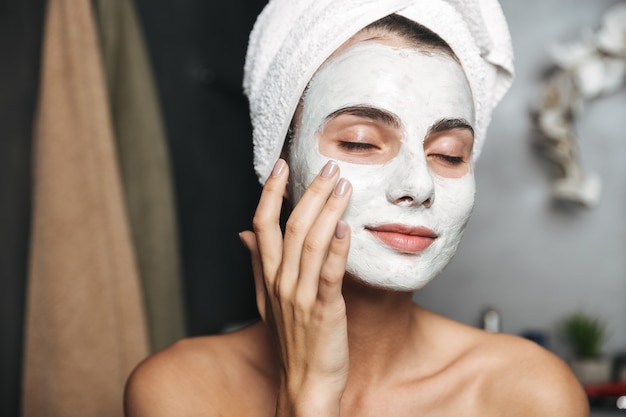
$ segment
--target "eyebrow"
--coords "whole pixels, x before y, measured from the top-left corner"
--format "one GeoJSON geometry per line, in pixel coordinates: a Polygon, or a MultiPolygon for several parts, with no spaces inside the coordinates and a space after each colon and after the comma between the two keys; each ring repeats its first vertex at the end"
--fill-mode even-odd
{"type": "Polygon", "coordinates": [[[440,120],[435,123],[430,127],[426,137],[434,133],[438,133],[452,130],[457,129],[464,129],[469,131],[474,138],[474,130],[470,123],[466,120],[461,118],[445,118],[440,120]]]}
{"type": "MultiPolygon", "coordinates": [[[[336,110],[325,118],[325,122],[345,114],[368,119],[375,121],[379,121],[394,128],[401,128],[400,118],[393,113],[375,107],[360,105],[358,106],[350,106],[336,110]]],[[[472,126],[466,119],[460,118],[443,118],[432,125],[429,129],[426,137],[434,133],[439,133],[456,129],[464,129],[469,131],[474,138],[474,130],[472,126]]]]}
{"type": "Polygon", "coordinates": [[[332,113],[325,118],[325,123],[341,115],[350,115],[381,122],[393,128],[400,128],[401,125],[399,117],[392,113],[378,108],[367,106],[351,106],[342,108],[332,113]]]}

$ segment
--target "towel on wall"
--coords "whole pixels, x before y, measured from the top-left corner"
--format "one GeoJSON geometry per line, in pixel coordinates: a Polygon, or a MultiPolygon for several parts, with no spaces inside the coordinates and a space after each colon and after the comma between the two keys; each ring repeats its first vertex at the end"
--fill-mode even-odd
{"type": "Polygon", "coordinates": [[[497,0],[271,0],[259,16],[251,33],[246,59],[243,87],[250,102],[250,113],[253,127],[254,163],[260,182],[264,183],[280,153],[293,113],[309,81],[319,67],[333,51],[365,26],[392,13],[397,13],[432,30],[449,44],[461,62],[473,93],[476,119],[475,125],[474,160],[479,156],[493,109],[511,85],[513,74],[513,52],[507,23],[497,0]]]}
{"type": "Polygon", "coordinates": [[[158,351],[185,336],[185,328],[178,232],[175,209],[175,200],[168,148],[157,93],[141,27],[132,2],[125,0],[99,0],[97,3],[104,65],[123,185],[145,302],[148,330],[152,351],[158,351]]]}
{"type": "Polygon", "coordinates": [[[134,366],[148,354],[148,346],[138,273],[126,216],[97,37],[90,0],[49,0],[45,24],[40,92],[33,147],[33,213],[26,313],[23,403],[23,416],[28,417],[53,416],[66,417],[123,416],[122,397],[125,380],[134,366]]]}

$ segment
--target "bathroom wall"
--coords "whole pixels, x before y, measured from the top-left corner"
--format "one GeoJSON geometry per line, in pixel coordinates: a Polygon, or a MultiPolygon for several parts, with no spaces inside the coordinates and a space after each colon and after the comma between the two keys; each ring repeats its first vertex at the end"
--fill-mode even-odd
{"type": "Polygon", "coordinates": [[[490,305],[500,311],[503,332],[518,334],[533,328],[549,332],[549,347],[560,353],[566,353],[555,332],[558,322],[565,315],[579,308],[583,308],[606,319],[611,336],[605,347],[607,354],[626,349],[626,182],[626,136],[623,125],[626,114],[626,88],[611,96],[591,102],[576,125],[586,171],[598,173],[602,180],[602,194],[597,207],[589,209],[555,204],[550,196],[550,169],[533,148],[532,139],[535,134],[529,110],[539,100],[543,74],[552,62],[548,50],[550,43],[582,39],[583,31],[596,29],[605,10],[619,1],[555,0],[546,1],[532,0],[523,1],[501,0],[502,6],[509,22],[515,51],[517,76],[512,88],[495,113],[483,153],[476,167],[477,199],[474,213],[457,254],[451,263],[437,279],[415,295],[415,300],[421,305],[468,324],[479,325],[482,311],[490,305]]]}

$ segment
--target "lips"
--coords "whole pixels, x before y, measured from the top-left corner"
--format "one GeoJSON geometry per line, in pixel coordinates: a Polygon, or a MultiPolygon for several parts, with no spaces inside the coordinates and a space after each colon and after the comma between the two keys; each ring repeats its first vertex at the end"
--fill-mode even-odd
{"type": "Polygon", "coordinates": [[[405,225],[391,224],[375,226],[366,227],[366,230],[387,246],[397,251],[405,253],[417,253],[422,251],[429,247],[434,242],[437,237],[436,233],[429,229],[424,227],[410,227],[405,225]]]}

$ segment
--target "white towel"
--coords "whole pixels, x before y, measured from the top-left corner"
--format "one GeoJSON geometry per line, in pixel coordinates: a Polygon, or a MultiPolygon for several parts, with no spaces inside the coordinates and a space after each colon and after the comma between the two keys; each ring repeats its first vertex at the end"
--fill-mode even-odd
{"type": "Polygon", "coordinates": [[[484,141],[492,110],[508,89],[513,79],[513,54],[508,26],[497,0],[270,0],[259,16],[250,35],[244,71],[244,91],[248,98],[253,129],[254,166],[260,182],[264,183],[280,153],[296,106],[311,77],[333,51],[365,26],[392,13],[404,16],[434,31],[450,45],[460,60],[472,89],[476,113],[474,159],[478,157],[484,141]]]}

